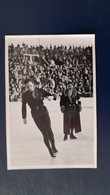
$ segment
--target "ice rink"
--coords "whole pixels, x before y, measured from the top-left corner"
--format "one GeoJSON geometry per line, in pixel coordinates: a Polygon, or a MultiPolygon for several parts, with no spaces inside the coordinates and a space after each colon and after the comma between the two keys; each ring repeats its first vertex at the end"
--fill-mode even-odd
{"type": "Polygon", "coordinates": [[[17,102],[9,103],[9,120],[7,124],[7,142],[8,164],[8,169],[34,169],[39,168],[37,169],[44,168],[96,168],[96,139],[95,116],[95,111],[94,107],[93,98],[81,98],[82,106],[82,110],[80,114],[81,118],[82,132],[76,134],[77,138],[76,140],[69,140],[63,141],[63,115],[60,110],[59,103],[59,98],[57,101],[51,100],[52,101],[45,100],[45,104],[47,107],[51,119],[51,123],[52,129],[54,133],[56,144],[58,151],[56,158],[52,158],[43,142],[43,138],[42,135],[36,126],[30,114],[30,110],[27,104],[28,109],[27,124],[23,124],[21,113],[21,102],[17,102]]]}

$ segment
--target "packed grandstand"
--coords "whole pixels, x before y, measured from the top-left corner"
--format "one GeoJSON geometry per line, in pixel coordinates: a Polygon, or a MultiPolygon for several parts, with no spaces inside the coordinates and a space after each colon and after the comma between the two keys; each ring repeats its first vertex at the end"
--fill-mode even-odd
{"type": "Polygon", "coordinates": [[[25,91],[24,80],[29,77],[35,81],[37,87],[41,87],[49,92],[53,92],[53,91],[59,95],[61,95],[65,87],[68,82],[72,82],[73,84],[81,94],[84,97],[93,97],[93,79],[92,48],[91,46],[85,47],[78,47],[69,45],[69,47],[61,45],[62,46],[51,45],[48,47],[44,47],[43,45],[35,46],[29,46],[23,43],[20,47],[20,45],[14,46],[13,44],[9,45],[8,49],[8,53],[9,59],[8,57],[9,69],[9,101],[17,101],[21,100],[22,92],[25,91]]]}

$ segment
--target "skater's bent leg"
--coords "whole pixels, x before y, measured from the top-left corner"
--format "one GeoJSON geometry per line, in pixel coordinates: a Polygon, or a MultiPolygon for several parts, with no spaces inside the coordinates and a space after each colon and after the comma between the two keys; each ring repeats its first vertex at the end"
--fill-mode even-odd
{"type": "Polygon", "coordinates": [[[52,149],[54,153],[58,152],[58,150],[56,149],[54,136],[52,130],[50,130],[52,129],[48,130],[48,137],[50,141],[52,148],[52,149]]]}
{"type": "Polygon", "coordinates": [[[56,157],[52,150],[52,148],[50,146],[49,139],[48,141],[48,137],[45,133],[41,133],[43,134],[44,142],[49,151],[49,152],[52,157],[56,157]]]}
{"type": "Polygon", "coordinates": [[[50,145],[47,133],[44,128],[44,124],[40,122],[40,121],[35,118],[33,118],[35,123],[41,132],[42,133],[44,142],[49,151],[50,155],[53,157],[55,157],[55,153],[54,155],[50,145]]]}
{"type": "Polygon", "coordinates": [[[45,125],[45,129],[47,133],[49,139],[54,153],[58,152],[55,146],[55,142],[54,135],[51,128],[50,118],[49,115],[46,115],[46,116],[45,120],[46,118],[45,125]]]}

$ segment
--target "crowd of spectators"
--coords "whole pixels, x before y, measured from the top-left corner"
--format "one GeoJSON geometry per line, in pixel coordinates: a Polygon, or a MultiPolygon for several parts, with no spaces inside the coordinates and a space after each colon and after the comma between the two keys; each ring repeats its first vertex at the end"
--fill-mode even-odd
{"type": "Polygon", "coordinates": [[[93,79],[92,56],[92,46],[84,47],[79,46],[79,47],[72,46],[66,47],[68,46],[54,46],[50,45],[49,47],[45,47],[41,45],[37,46],[29,46],[23,43],[21,47],[20,45],[14,46],[13,44],[9,45],[8,49],[8,53],[9,59],[8,57],[9,69],[9,101],[17,101],[21,99],[22,93],[25,89],[24,84],[24,80],[29,77],[33,79],[38,87],[41,87],[46,90],[50,92],[54,91],[56,93],[60,95],[63,91],[65,87],[68,82],[72,82],[79,92],[85,97],[92,97],[93,93],[93,79]]]}

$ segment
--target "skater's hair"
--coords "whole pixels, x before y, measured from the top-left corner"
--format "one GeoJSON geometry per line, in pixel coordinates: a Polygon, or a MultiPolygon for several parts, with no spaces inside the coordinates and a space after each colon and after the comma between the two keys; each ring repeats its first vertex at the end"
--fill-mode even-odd
{"type": "Polygon", "coordinates": [[[34,83],[32,79],[30,78],[28,78],[24,80],[24,84],[26,85],[27,84],[30,82],[34,83]]]}

